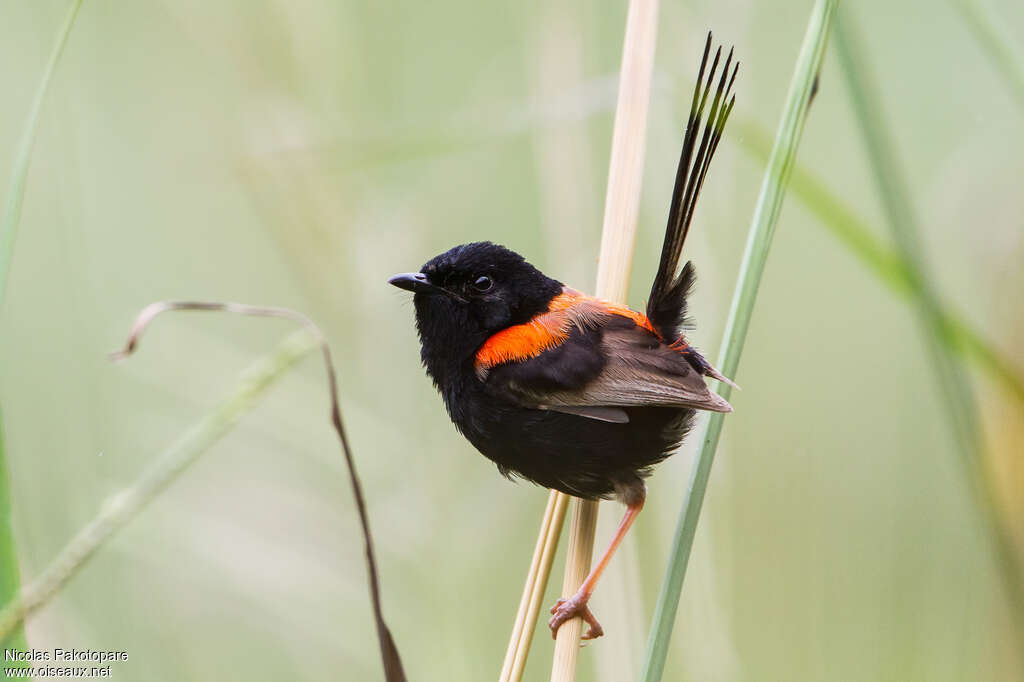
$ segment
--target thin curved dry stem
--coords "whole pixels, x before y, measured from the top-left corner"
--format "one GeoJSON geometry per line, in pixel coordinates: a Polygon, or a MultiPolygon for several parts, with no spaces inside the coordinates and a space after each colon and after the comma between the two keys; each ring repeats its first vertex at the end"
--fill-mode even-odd
{"type": "Polygon", "coordinates": [[[334,364],[325,335],[306,315],[289,309],[235,303],[173,301],[150,304],[136,317],[123,349],[112,354],[112,359],[121,360],[135,352],[143,334],[156,317],[168,311],[208,311],[287,319],[298,322],[302,328],[282,341],[272,354],[257,361],[244,372],[238,385],[214,410],[181,436],[130,487],[108,498],[98,515],[73,538],[43,572],[0,612],[0,640],[17,627],[34,611],[48,602],[113,534],[133,518],[202,453],[232,428],[270,385],[310,351],[319,348],[325,364],[330,398],[331,422],[342,446],[363,532],[372,602],[386,680],[390,682],[405,682],[405,676],[395,644],[383,617],[377,568],[364,497],[342,420],[334,364]]]}
{"type": "MultiPolygon", "coordinates": [[[[252,305],[228,302],[174,301],[153,302],[141,310],[133,322],[124,347],[110,354],[110,360],[117,362],[123,360],[135,352],[141,336],[155,319],[162,314],[171,311],[194,311],[223,312],[251,316],[282,318],[297,322],[314,334],[323,351],[325,360],[330,370],[332,365],[326,339],[319,327],[307,316],[297,311],[285,308],[252,305]]],[[[331,373],[331,386],[334,387],[334,377],[331,373]]],[[[335,396],[332,391],[332,401],[335,396]]]]}
{"type": "Polygon", "coordinates": [[[170,311],[192,311],[223,312],[251,316],[281,318],[297,322],[316,339],[324,361],[330,400],[331,423],[339,439],[344,454],[363,534],[372,604],[387,682],[400,682],[406,679],[394,640],[384,620],[380,597],[379,577],[364,495],[342,420],[335,367],[329,345],[323,332],[308,316],[292,309],[244,304],[231,302],[165,301],[151,304],[142,310],[134,321],[124,348],[112,354],[111,358],[116,361],[126,358],[134,352],[142,335],[157,316],[170,311]]]}

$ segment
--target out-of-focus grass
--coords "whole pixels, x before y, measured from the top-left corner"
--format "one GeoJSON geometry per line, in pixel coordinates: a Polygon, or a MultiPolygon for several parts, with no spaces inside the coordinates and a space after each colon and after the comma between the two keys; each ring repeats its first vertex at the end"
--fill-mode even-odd
{"type": "MultiPolygon", "coordinates": [[[[593,280],[595,262],[576,246],[597,244],[604,179],[625,7],[568,2],[557,25],[540,19],[536,6],[510,2],[196,2],[84,5],[43,111],[0,334],[0,385],[21,565],[34,576],[104,499],[147,465],[151,444],[169,442],[275,335],[232,320],[167,325],[141,359],[112,371],[105,359],[138,307],[175,296],[257,300],[309,311],[326,329],[338,358],[347,426],[360,462],[380,555],[390,620],[409,671],[424,680],[494,678],[546,492],[507,482],[454,431],[419,364],[411,308],[384,280],[457,243],[486,237],[513,246],[546,272],[580,288],[593,280]],[[575,46],[580,67],[548,96],[536,97],[532,74],[566,59],[558,44],[575,46]],[[554,187],[539,169],[540,151],[571,137],[580,140],[554,187]],[[553,192],[581,202],[580,218],[550,218],[543,204],[553,192]],[[543,56],[534,37],[553,31],[543,56]],[[420,140],[416,155],[398,148],[420,140]]],[[[998,579],[971,509],[906,303],[875,282],[796,200],[786,205],[744,354],[743,374],[697,537],[665,679],[892,679],[937,682],[1020,679],[998,579]]],[[[33,645],[128,649],[125,680],[373,679],[379,672],[355,515],[331,434],[322,432],[321,373],[303,365],[184,479],[119,535],[27,627],[33,645]]],[[[1024,172],[1019,110],[951,6],[863,0],[859,17],[874,17],[877,57],[901,70],[882,84],[887,113],[903,124],[900,143],[945,301],[1019,366],[1024,318],[1009,293],[1023,289],[1017,180],[1024,172]]],[[[679,141],[681,76],[710,27],[744,53],[742,96],[734,113],[774,130],[810,2],[795,1],[744,5],[664,3],[632,302],[639,307],[654,271],[679,141]]],[[[687,448],[652,476],[648,506],[623,550],[594,599],[609,637],[582,651],[579,680],[609,679],[601,662],[626,656],[616,645],[648,622],[693,453],[687,448]],[[632,570],[642,588],[613,601],[608,589],[632,570]]],[[[738,149],[732,136],[720,149],[686,248],[698,267],[693,340],[702,349],[716,349],[763,167],[738,149]]],[[[882,224],[834,63],[828,59],[800,155],[802,164],[874,227],[882,224]]],[[[0,67],[10,102],[30,102],[65,2],[9,3],[0,22],[0,67]]],[[[0,168],[11,168],[24,110],[0,108],[0,168]]],[[[994,2],[1011,35],[1024,26],[1024,5],[994,2]]],[[[525,679],[545,678],[548,640],[539,636],[525,679]]],[[[986,423],[1013,438],[1013,411],[986,412],[986,423]]],[[[979,385],[986,407],[1008,401],[1003,389],[986,381],[979,385]]]]}
{"type": "Polygon", "coordinates": [[[1016,637],[1024,654],[1024,570],[1008,524],[1001,516],[997,489],[987,460],[972,383],[948,343],[956,332],[948,326],[949,316],[943,311],[921,240],[919,222],[907,182],[898,162],[896,148],[883,113],[884,109],[870,70],[852,15],[844,9],[837,17],[836,46],[839,59],[870,163],[875,185],[887,216],[887,221],[904,264],[913,295],[922,332],[946,407],[946,412],[968,482],[976,496],[979,511],[992,542],[1016,627],[1016,637]]]}
{"type": "MultiPolygon", "coordinates": [[[[828,229],[882,282],[899,295],[909,297],[916,295],[915,278],[909,264],[899,253],[875,236],[867,220],[832,191],[819,179],[800,165],[795,164],[790,182],[791,190],[818,218],[820,224],[828,229]]],[[[1006,357],[987,339],[966,320],[952,311],[944,303],[937,311],[942,321],[940,330],[945,343],[971,361],[1005,387],[1010,394],[1024,405],[1024,380],[1006,357]]],[[[767,161],[770,149],[770,141],[766,133],[758,126],[749,121],[739,120],[734,126],[739,129],[739,142],[759,158],[767,161]]]]}
{"type": "MultiPolygon", "coordinates": [[[[31,104],[15,155],[0,220],[0,308],[3,305],[23,203],[33,144],[39,123],[41,109],[54,72],[65,46],[81,4],[81,0],[72,0],[68,7],[64,21],[58,32],[49,60],[44,69],[31,104]]],[[[9,488],[9,473],[4,444],[4,429],[0,421],[0,607],[17,598],[20,587],[20,574],[9,488]]],[[[6,636],[0,637],[0,649],[11,647],[24,649],[26,645],[23,629],[19,627],[6,636]]],[[[15,662],[12,667],[28,667],[25,663],[15,662]]]]}
{"type": "Polygon", "coordinates": [[[1015,45],[1012,34],[1007,30],[1006,22],[998,17],[985,0],[954,0],[953,4],[959,10],[976,37],[977,43],[988,55],[994,67],[1001,73],[1020,105],[1024,108],[1024,62],[1019,45],[1015,45]]]}
{"type": "Polygon", "coordinates": [[[309,329],[303,328],[286,337],[272,352],[256,361],[244,371],[236,386],[214,409],[181,435],[152,462],[133,484],[109,497],[95,517],[82,527],[46,568],[30,582],[21,595],[0,609],[0,640],[19,628],[24,620],[49,602],[118,531],[135,518],[176,479],[196,462],[198,458],[232,429],[274,383],[308,353],[320,347],[321,337],[309,329]]]}
{"type": "MultiPolygon", "coordinates": [[[[20,572],[15,541],[13,535],[10,500],[9,479],[6,466],[0,466],[0,609],[17,597],[20,587],[20,572]]],[[[13,648],[22,649],[27,648],[23,628],[18,628],[7,636],[0,636],[0,649],[13,648]]],[[[0,416],[0,464],[4,464],[2,414],[0,416]]],[[[28,667],[25,663],[17,667],[28,667]]]]}
{"type": "Polygon", "coordinates": [[[17,231],[19,225],[33,146],[39,124],[42,107],[53,75],[69,37],[81,4],[83,0],[72,0],[68,6],[64,21],[58,32],[49,60],[44,69],[28,113],[24,129],[21,135],[15,155],[2,214],[0,218],[0,303],[3,302],[10,270],[17,231]]]}

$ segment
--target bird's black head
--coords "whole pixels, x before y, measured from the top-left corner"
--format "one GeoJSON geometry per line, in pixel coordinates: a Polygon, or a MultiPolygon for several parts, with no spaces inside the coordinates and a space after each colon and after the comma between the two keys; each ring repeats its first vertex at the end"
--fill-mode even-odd
{"type": "Polygon", "coordinates": [[[547,309],[551,300],[562,291],[562,284],[544,275],[518,254],[502,246],[487,242],[475,242],[455,247],[429,260],[418,272],[399,274],[389,279],[389,283],[414,292],[417,326],[422,346],[421,354],[428,371],[440,386],[456,368],[463,366],[490,335],[509,326],[523,323],[547,309]]]}

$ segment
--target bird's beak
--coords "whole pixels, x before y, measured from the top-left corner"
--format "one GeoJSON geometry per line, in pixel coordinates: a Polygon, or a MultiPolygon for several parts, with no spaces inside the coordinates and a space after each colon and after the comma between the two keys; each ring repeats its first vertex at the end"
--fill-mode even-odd
{"type": "Polygon", "coordinates": [[[397,274],[388,279],[388,283],[393,285],[399,288],[414,292],[427,292],[446,293],[445,290],[430,283],[425,274],[417,272],[412,273],[403,273],[397,274]]]}
{"type": "Polygon", "coordinates": [[[466,300],[457,294],[447,289],[429,282],[426,275],[422,273],[417,272],[413,273],[402,273],[395,275],[388,279],[388,283],[400,288],[417,293],[442,294],[461,303],[466,303],[466,300]]]}

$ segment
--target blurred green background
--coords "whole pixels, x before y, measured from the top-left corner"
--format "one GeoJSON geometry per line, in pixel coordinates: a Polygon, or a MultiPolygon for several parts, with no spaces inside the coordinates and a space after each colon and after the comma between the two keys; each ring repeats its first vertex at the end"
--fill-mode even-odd
{"type": "MultiPolygon", "coordinates": [[[[116,3],[85,1],[43,110],[7,296],[0,311],[0,395],[23,577],[35,576],[109,495],[130,484],[151,458],[217,401],[245,365],[285,333],[285,323],[186,313],[158,320],[136,358],[115,367],[107,361],[139,308],[158,299],[218,299],[287,306],[306,312],[324,326],[337,357],[344,412],[370,504],[388,619],[412,680],[496,679],[547,493],[507,482],[455,432],[420,365],[409,297],[384,282],[456,243],[487,238],[519,250],[544,271],[581,289],[593,288],[626,3],[253,1],[116,3]]],[[[780,221],[733,398],[681,604],[666,680],[1024,680],[1024,659],[993,554],[959,460],[911,307],[872,276],[791,194],[780,221]]],[[[128,650],[113,674],[123,680],[371,680],[382,678],[367,594],[361,540],[343,462],[330,427],[321,366],[309,359],[233,432],[100,553],[27,627],[31,645],[128,650]]],[[[1024,112],[953,4],[867,0],[847,6],[863,31],[942,296],[1024,372],[1022,194],[1024,112]]],[[[811,2],[663,2],[631,304],[641,307],[657,258],[692,79],[708,27],[742,60],[735,117],[774,132],[811,2]]],[[[579,679],[611,682],[637,677],[657,591],[693,457],[692,440],[651,479],[648,506],[591,602],[608,635],[584,649],[579,679]]],[[[698,266],[693,342],[715,357],[763,168],[732,125],[709,175],[686,253],[698,266]]],[[[842,78],[830,54],[801,146],[800,162],[889,239],[842,78]]],[[[67,4],[61,1],[4,2],[0,24],[0,168],[8,174],[31,99],[67,4]]],[[[973,371],[1002,518],[1024,552],[1024,408],[1018,399],[973,371]]],[[[539,629],[525,679],[547,679],[553,643],[539,629]]],[[[990,0],[1008,35],[1024,36],[1024,4],[990,0]]],[[[605,545],[621,508],[605,504],[597,544],[605,545]]],[[[561,555],[545,602],[553,602],[561,582],[561,555]]]]}

